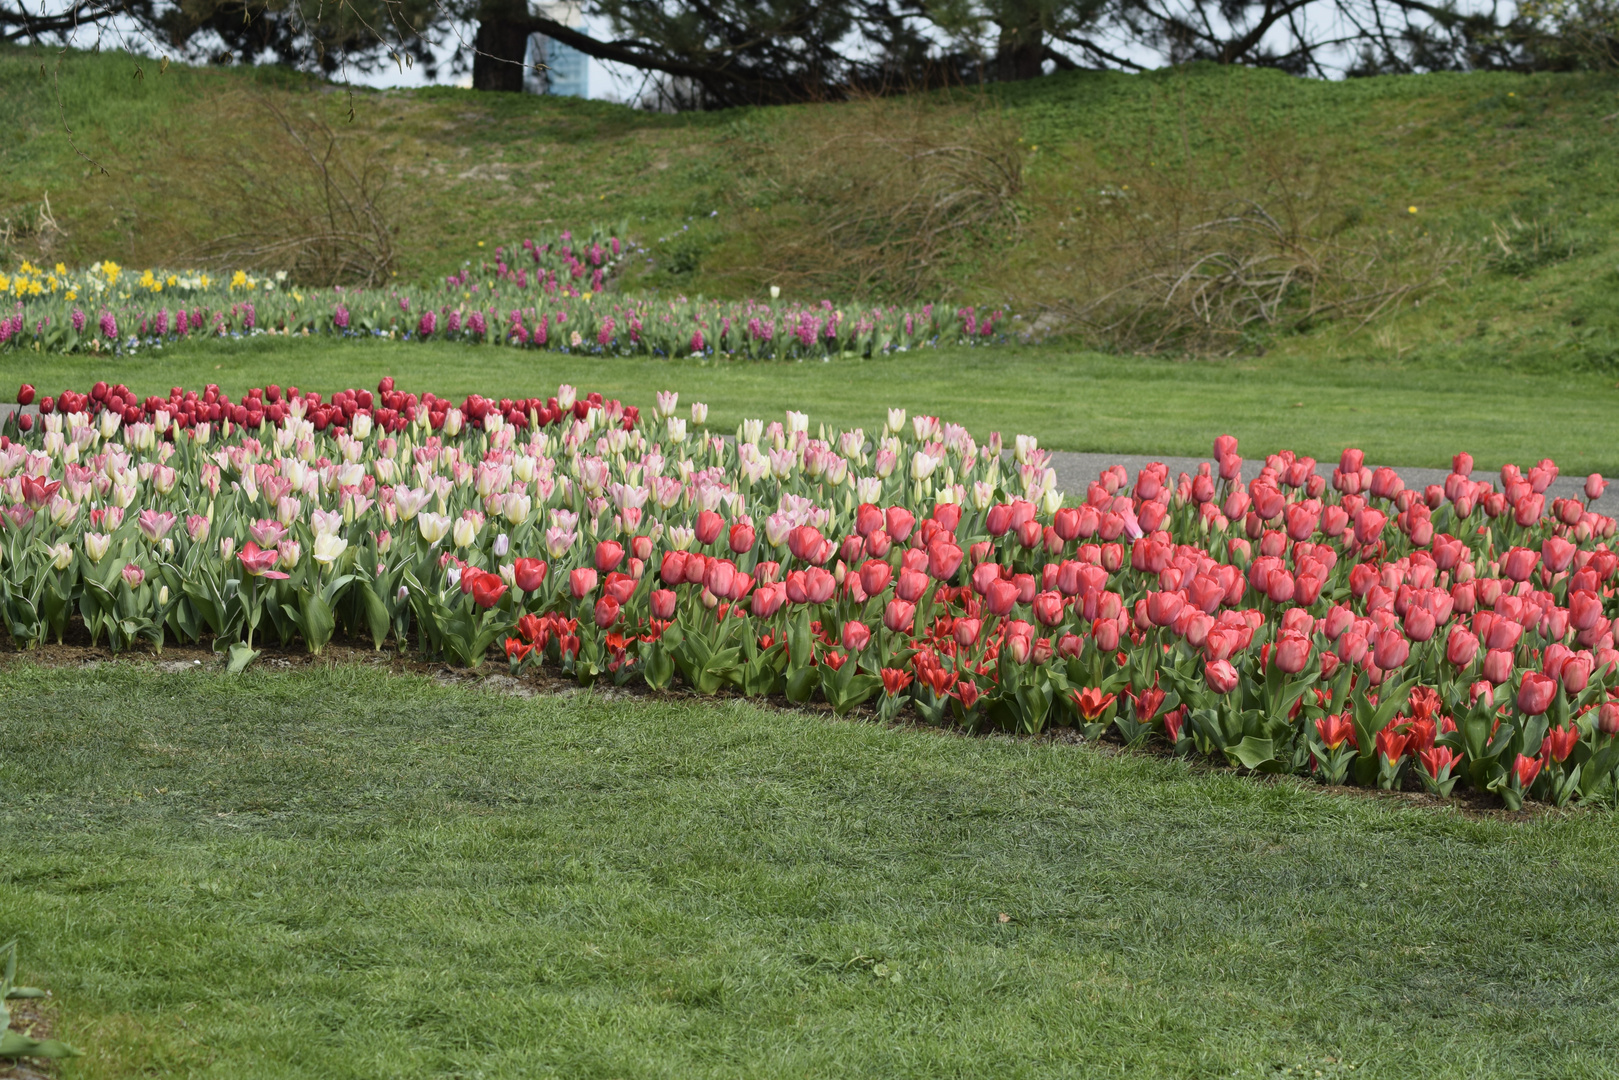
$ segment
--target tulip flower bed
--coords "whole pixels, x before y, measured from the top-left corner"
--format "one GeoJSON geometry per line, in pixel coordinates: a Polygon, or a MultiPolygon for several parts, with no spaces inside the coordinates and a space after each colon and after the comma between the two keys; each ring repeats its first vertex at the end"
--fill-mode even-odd
{"type": "Polygon", "coordinates": [[[323,397],[273,386],[233,402],[213,388],[143,400],[107,384],[37,400],[41,415],[11,419],[0,452],[0,592],[7,629],[19,645],[64,638],[72,621],[112,647],[210,640],[240,670],[267,638],[318,652],[338,634],[475,667],[495,648],[516,673],[539,667],[575,680],[826,701],[839,715],[869,703],[884,717],[1037,734],[1053,726],[1331,783],[1493,792],[1514,808],[1530,794],[1554,802],[1612,798],[1619,759],[1619,663],[1611,621],[1615,524],[1576,499],[1544,500],[1556,466],[1504,467],[1500,487],[1472,482],[1466,454],[1447,483],[1416,492],[1349,449],[1328,481],[1309,459],[1278,453],[1245,485],[1234,438],[1222,437],[1198,476],[1110,468],[1069,506],[1035,441],[1019,436],[1009,463],[997,433],[980,446],[964,428],[892,409],[880,431],[811,432],[806,415],[742,423],[730,440],[706,429],[703,404],[677,416],[678,396],[660,393],[651,413],[562,386],[553,398],[452,403],[383,383],[323,397]]]}
{"type": "Polygon", "coordinates": [[[827,299],[815,304],[651,299],[602,292],[633,246],[617,236],[595,231],[585,240],[567,232],[497,248],[495,262],[470,263],[433,288],[304,288],[288,282],[286,274],[260,275],[239,271],[224,279],[199,271],[146,271],[138,277],[109,261],[75,273],[59,263],[52,271],[24,262],[11,274],[0,273],[0,296],[14,297],[14,310],[0,317],[0,353],[11,350],[122,355],[198,337],[236,337],[260,335],[328,335],[422,341],[435,339],[602,355],[726,355],[740,358],[783,360],[846,354],[867,356],[937,344],[995,343],[1003,312],[927,305],[843,311],[827,299]]]}

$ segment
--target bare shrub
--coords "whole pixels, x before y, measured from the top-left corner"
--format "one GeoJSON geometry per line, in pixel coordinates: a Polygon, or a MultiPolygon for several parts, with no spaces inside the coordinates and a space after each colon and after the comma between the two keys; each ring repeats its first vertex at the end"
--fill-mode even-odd
{"type": "Polygon", "coordinates": [[[0,218],[0,264],[8,264],[18,257],[31,257],[46,260],[54,255],[59,244],[67,238],[67,232],[57,222],[50,204],[49,193],[45,192],[38,204],[26,204],[14,210],[15,218],[9,214],[0,218]]]}
{"type": "Polygon", "coordinates": [[[215,189],[208,196],[223,220],[234,222],[236,230],[207,238],[187,255],[194,262],[223,269],[283,270],[299,282],[314,285],[347,284],[376,285],[389,278],[397,261],[394,240],[397,230],[385,211],[393,177],[376,145],[359,132],[340,135],[313,112],[293,112],[265,95],[252,95],[238,111],[244,116],[238,137],[221,152],[211,152],[201,164],[215,189]]]}
{"type": "Polygon", "coordinates": [[[754,283],[765,280],[799,292],[908,299],[947,296],[954,291],[953,272],[978,257],[984,244],[1002,246],[1019,225],[1017,200],[1023,186],[1023,156],[1015,128],[1000,114],[980,105],[940,103],[936,98],[918,96],[805,107],[768,131],[741,128],[732,144],[740,177],[738,200],[750,259],[720,276],[741,276],[754,283]]]}
{"type": "Polygon", "coordinates": [[[1037,325],[1046,333],[1075,332],[1106,347],[1139,352],[1174,350],[1220,355],[1254,347],[1265,330],[1304,328],[1326,319],[1352,319],[1364,326],[1392,308],[1444,284],[1446,272],[1462,261],[1464,246],[1427,235],[1419,224],[1373,220],[1339,183],[1330,151],[1308,158],[1283,139],[1254,132],[1241,120],[1205,121],[1199,132],[1204,150],[1193,149],[1189,138],[1173,149],[1152,148],[1100,162],[1094,155],[1076,155],[1055,172],[1060,179],[1032,196],[1041,217],[1055,225],[1051,256],[1012,272],[1008,285],[1042,313],[1037,325]]]}

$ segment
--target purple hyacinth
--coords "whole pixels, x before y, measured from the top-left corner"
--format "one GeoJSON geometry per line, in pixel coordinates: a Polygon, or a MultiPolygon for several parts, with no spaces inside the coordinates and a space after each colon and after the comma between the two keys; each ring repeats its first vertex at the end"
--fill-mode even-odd
{"type": "Polygon", "coordinates": [[[111,311],[105,311],[100,315],[99,326],[104,337],[110,340],[115,339],[118,333],[116,321],[111,311]]]}
{"type": "Polygon", "coordinates": [[[76,308],[72,311],[71,320],[71,324],[75,332],[79,333],[83,331],[86,324],[87,318],[83,311],[76,308]]]}

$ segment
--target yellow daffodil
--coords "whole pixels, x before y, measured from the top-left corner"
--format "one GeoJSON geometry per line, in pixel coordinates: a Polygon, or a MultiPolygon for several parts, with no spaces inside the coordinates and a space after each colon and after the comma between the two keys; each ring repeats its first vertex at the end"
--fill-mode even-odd
{"type": "Polygon", "coordinates": [[[229,287],[233,289],[247,286],[248,282],[247,276],[244,271],[238,270],[233,274],[229,287]]]}

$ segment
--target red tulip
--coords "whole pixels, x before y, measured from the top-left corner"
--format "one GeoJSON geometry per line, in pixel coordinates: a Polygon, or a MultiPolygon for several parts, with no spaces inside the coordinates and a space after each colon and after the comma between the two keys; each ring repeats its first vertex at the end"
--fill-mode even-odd
{"type": "Polygon", "coordinates": [[[1347,714],[1337,714],[1322,717],[1316,720],[1316,730],[1324,745],[1330,750],[1337,750],[1344,742],[1354,738],[1354,729],[1353,724],[1347,714]]]}
{"type": "Polygon", "coordinates": [[[514,580],[517,588],[526,593],[538,591],[546,576],[549,567],[545,561],[532,558],[518,558],[514,564],[514,580]]]}
{"type": "Polygon", "coordinates": [[[885,527],[888,534],[897,542],[903,543],[908,540],[915,523],[915,516],[908,510],[898,505],[885,509],[885,527]]]}
{"type": "Polygon", "coordinates": [[[962,648],[969,648],[977,643],[981,630],[981,620],[977,618],[959,618],[954,621],[952,635],[957,645],[962,648]]]}
{"type": "Polygon", "coordinates": [[[604,574],[617,569],[624,557],[624,550],[621,544],[611,540],[599,542],[596,548],[594,558],[596,568],[599,573],[604,574]]]}
{"type": "Polygon", "coordinates": [[[1117,622],[1110,619],[1097,621],[1092,625],[1091,636],[1098,649],[1105,653],[1111,653],[1118,649],[1121,631],[1117,622]]]}
{"type": "Polygon", "coordinates": [[[888,602],[883,613],[883,625],[890,631],[896,633],[905,633],[909,632],[915,613],[915,605],[900,599],[895,599],[888,602]]]}
{"type": "Polygon", "coordinates": [[[23,383],[19,389],[16,400],[19,405],[26,406],[33,404],[36,394],[35,388],[31,384],[23,383]]]}
{"type": "Polygon", "coordinates": [[[1298,674],[1308,665],[1312,648],[1310,640],[1301,634],[1285,633],[1277,642],[1270,658],[1282,672],[1289,674],[1298,674]]]}
{"type": "Polygon", "coordinates": [[[1064,603],[1060,593],[1053,591],[1039,593],[1033,600],[1033,610],[1036,618],[1043,626],[1054,627],[1060,625],[1064,620],[1064,603]]]}
{"type": "Polygon", "coordinates": [[[1402,667],[1408,659],[1410,646],[1408,641],[1400,630],[1391,627],[1378,635],[1373,657],[1373,661],[1379,669],[1389,671],[1402,667]]]}
{"type": "Polygon", "coordinates": [[[1398,734],[1392,726],[1380,730],[1375,737],[1375,749],[1377,753],[1387,759],[1391,765],[1397,763],[1405,756],[1410,739],[1408,735],[1398,734]]]}
{"type": "Polygon", "coordinates": [[[1517,708],[1526,715],[1542,715],[1549,708],[1558,690],[1557,681],[1533,670],[1524,674],[1517,697],[1517,708]]]}
{"type": "Polygon", "coordinates": [[[1388,520],[1382,512],[1368,507],[1361,510],[1355,517],[1355,535],[1357,543],[1363,546],[1375,543],[1381,534],[1388,520]]]}
{"type": "Polygon", "coordinates": [[[773,584],[760,588],[753,593],[751,604],[751,611],[754,616],[760,618],[771,618],[783,605],[787,599],[786,587],[781,584],[773,584]]]}
{"type": "Polygon", "coordinates": [[[705,547],[712,544],[718,537],[724,526],[724,520],[719,514],[708,510],[702,510],[697,516],[694,524],[696,541],[705,547]]]}
{"type": "Polygon", "coordinates": [[[1580,738],[1580,730],[1573,725],[1563,728],[1552,728],[1544,737],[1543,747],[1552,759],[1560,763],[1567,759],[1580,738]]]}
{"type": "Polygon", "coordinates": [[[1169,626],[1184,607],[1184,599],[1179,593],[1159,591],[1147,594],[1146,602],[1148,619],[1152,625],[1160,627],[1169,626]]]}
{"type": "Polygon", "coordinates": [[[750,522],[737,522],[730,527],[728,539],[728,545],[731,551],[737,554],[743,554],[749,552],[754,548],[756,541],[756,530],[750,522]]]}
{"type": "Polygon", "coordinates": [[[1619,735],[1619,703],[1607,702],[1602,705],[1598,711],[1598,729],[1604,734],[1610,736],[1619,735]]]}
{"type": "Polygon", "coordinates": [[[836,588],[836,581],[832,574],[820,567],[810,567],[804,574],[804,586],[808,603],[823,604],[829,600],[836,588]]]}
{"type": "Polygon", "coordinates": [[[595,590],[598,582],[598,575],[596,570],[590,567],[580,567],[571,571],[569,580],[572,596],[576,599],[581,599],[588,595],[595,590]]]}
{"type": "Polygon", "coordinates": [[[1577,695],[1585,690],[1594,667],[1593,657],[1586,653],[1577,653],[1562,664],[1557,678],[1569,695],[1577,695]]]}
{"type": "Polygon", "coordinates": [[[1511,549],[1501,563],[1501,573],[1512,582],[1522,582],[1528,580],[1540,559],[1540,553],[1522,547],[1516,547],[1511,549]]]}
{"type": "Polygon", "coordinates": [[[953,579],[963,560],[964,554],[961,548],[955,544],[941,539],[928,545],[928,573],[938,581],[948,581],[953,579]]]}
{"type": "Polygon", "coordinates": [[[36,510],[42,508],[54,497],[61,486],[61,481],[47,481],[40,477],[24,476],[19,481],[23,499],[26,505],[36,510]]]}
{"type": "Polygon", "coordinates": [[[666,620],[674,617],[678,598],[676,593],[667,589],[654,589],[650,595],[650,607],[653,618],[666,620]]]}
{"type": "Polygon", "coordinates": [[[548,634],[545,623],[536,615],[529,613],[519,618],[517,625],[517,629],[524,639],[532,644],[536,644],[543,650],[548,634]]]}
{"type": "Polygon", "coordinates": [[[1065,659],[1077,659],[1082,655],[1084,646],[1084,639],[1077,634],[1069,633],[1061,636],[1058,640],[1056,645],[1057,653],[1065,659]]]}
{"type": "Polygon", "coordinates": [[[1116,700],[1116,694],[1106,693],[1095,687],[1088,687],[1081,690],[1070,690],[1070,698],[1074,704],[1077,712],[1088,722],[1093,722],[1099,719],[1116,700]]]}
{"type": "Polygon", "coordinates": [[[1446,658],[1448,662],[1459,669],[1469,666],[1476,658],[1479,648],[1479,642],[1477,637],[1461,625],[1454,625],[1448,636],[1446,646],[1446,658]]]}
{"type": "Polygon", "coordinates": [[[919,600],[929,586],[929,579],[927,575],[918,570],[902,569],[895,587],[896,598],[913,603],[919,600]]]}
{"type": "Polygon", "coordinates": [[[1210,689],[1219,694],[1226,694],[1235,689],[1239,681],[1239,676],[1235,667],[1225,660],[1215,660],[1206,663],[1205,674],[1206,682],[1210,689]]]}
{"type": "Polygon", "coordinates": [[[616,622],[620,614],[620,604],[613,596],[602,596],[594,606],[593,614],[595,625],[599,628],[606,629],[616,622]]]}
{"type": "Polygon", "coordinates": [[[997,579],[992,582],[984,593],[986,606],[990,613],[999,616],[1005,616],[1010,613],[1018,598],[1019,588],[1011,582],[997,579]]]}
{"type": "Polygon", "coordinates": [[[1414,603],[1407,611],[1403,623],[1404,632],[1411,641],[1425,642],[1431,639],[1437,630],[1437,620],[1433,612],[1414,603]]]}
{"type": "Polygon", "coordinates": [[[840,641],[843,648],[852,653],[862,652],[869,644],[871,639],[871,632],[865,624],[857,620],[850,620],[845,622],[841,630],[840,641]]]}
{"type": "Polygon", "coordinates": [[[1513,656],[1510,651],[1501,649],[1487,650],[1482,668],[1483,677],[1492,684],[1498,686],[1506,683],[1511,680],[1513,669],[1513,656]]]}
{"type": "Polygon", "coordinates": [[[1577,630],[1582,631],[1594,628],[1603,617],[1603,609],[1601,601],[1594,592],[1587,590],[1579,590],[1570,594],[1568,598],[1569,620],[1572,627],[1577,630]]]}
{"type": "Polygon", "coordinates": [[[1567,569],[1571,563],[1577,550],[1576,545],[1561,537],[1553,535],[1547,538],[1542,544],[1541,553],[1546,566],[1552,573],[1559,573],[1567,569]]]}
{"type": "Polygon", "coordinates": [[[891,697],[896,696],[909,686],[913,679],[912,674],[902,670],[890,668],[883,668],[880,673],[885,693],[891,697]]]}
{"type": "Polygon", "coordinates": [[[820,562],[819,553],[825,541],[819,530],[810,525],[801,525],[788,532],[788,544],[791,554],[796,558],[806,562],[820,562]]]}
{"type": "Polygon", "coordinates": [[[869,503],[862,503],[856,511],[856,532],[863,538],[868,537],[874,532],[884,528],[885,519],[881,509],[873,504],[869,503]]]}
{"type": "Polygon", "coordinates": [[[992,537],[1002,536],[1012,528],[1012,507],[1008,504],[998,504],[989,508],[986,517],[986,529],[992,537]]]}
{"type": "Polygon", "coordinates": [[[878,595],[886,589],[892,578],[892,568],[885,562],[874,559],[866,562],[860,569],[859,576],[861,587],[869,597],[878,595]]]}
{"type": "Polygon", "coordinates": [[[1520,789],[1527,791],[1532,785],[1541,770],[1543,763],[1539,757],[1528,757],[1521,754],[1516,757],[1514,768],[1520,789]]]}

